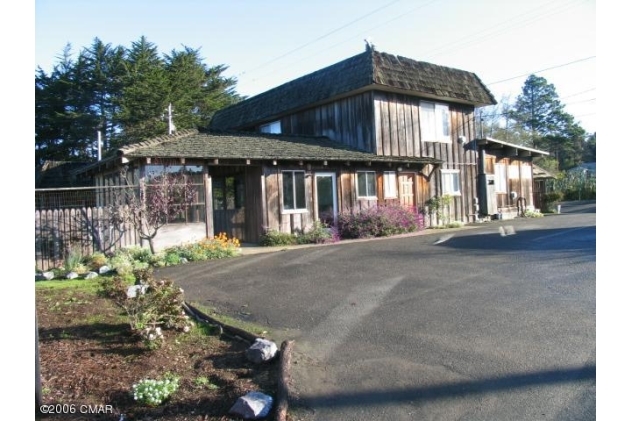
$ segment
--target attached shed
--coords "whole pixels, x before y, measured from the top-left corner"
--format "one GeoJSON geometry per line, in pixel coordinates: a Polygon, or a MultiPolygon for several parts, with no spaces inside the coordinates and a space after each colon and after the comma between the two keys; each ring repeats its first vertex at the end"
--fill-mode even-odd
{"type": "Polygon", "coordinates": [[[508,219],[522,215],[527,208],[535,208],[534,197],[533,165],[532,161],[534,157],[549,156],[547,152],[486,137],[475,139],[465,146],[471,150],[477,151],[478,157],[478,192],[480,215],[495,218],[508,219]]]}

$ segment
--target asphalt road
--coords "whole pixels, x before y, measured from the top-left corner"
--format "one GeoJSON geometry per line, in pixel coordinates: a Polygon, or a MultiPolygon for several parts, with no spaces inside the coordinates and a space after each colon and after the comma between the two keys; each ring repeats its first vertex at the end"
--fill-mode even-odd
{"type": "Polygon", "coordinates": [[[563,204],[561,214],[537,218],[490,222],[452,231],[428,230],[422,235],[288,250],[160,270],[156,275],[171,277],[184,288],[187,299],[268,326],[273,340],[295,339],[292,391],[297,398],[289,406],[296,420],[559,420],[596,420],[596,204],[583,202],[578,204],[563,204]]]}

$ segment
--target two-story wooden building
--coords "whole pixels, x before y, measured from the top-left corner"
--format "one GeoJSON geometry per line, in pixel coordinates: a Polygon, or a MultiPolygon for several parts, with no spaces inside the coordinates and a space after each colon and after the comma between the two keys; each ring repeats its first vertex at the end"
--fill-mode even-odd
{"type": "Polygon", "coordinates": [[[474,73],[418,61],[377,51],[369,45],[364,52],[218,111],[205,131],[188,130],[122,148],[114,161],[104,161],[91,167],[103,185],[115,183],[117,165],[123,163],[133,168],[137,178],[144,178],[149,168],[155,172],[155,165],[179,165],[191,172],[204,187],[199,193],[209,198],[187,222],[199,225],[198,235],[224,232],[248,242],[256,242],[266,228],[290,232],[307,228],[317,219],[333,222],[337,214],[380,204],[395,203],[423,209],[428,198],[449,194],[453,197],[449,210],[451,220],[475,221],[481,209],[489,214],[499,212],[491,204],[510,207],[521,201],[532,202],[532,194],[525,185],[518,197],[497,201],[498,190],[488,189],[496,200],[485,199],[480,207],[479,187],[483,190],[493,181],[489,174],[497,169],[495,157],[519,164],[517,176],[525,174],[535,151],[491,139],[476,139],[474,112],[478,107],[496,104],[495,98],[474,73]]]}

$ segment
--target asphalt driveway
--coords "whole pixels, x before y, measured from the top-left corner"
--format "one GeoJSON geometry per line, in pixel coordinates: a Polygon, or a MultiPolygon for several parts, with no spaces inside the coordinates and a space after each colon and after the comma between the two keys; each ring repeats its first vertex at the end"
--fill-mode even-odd
{"type": "Polygon", "coordinates": [[[595,259],[595,203],[563,204],[562,214],[543,218],[499,221],[452,231],[428,230],[423,235],[292,249],[162,269],[156,275],[170,277],[184,288],[187,299],[268,326],[272,340],[295,339],[292,412],[298,420],[595,420],[595,259]]]}

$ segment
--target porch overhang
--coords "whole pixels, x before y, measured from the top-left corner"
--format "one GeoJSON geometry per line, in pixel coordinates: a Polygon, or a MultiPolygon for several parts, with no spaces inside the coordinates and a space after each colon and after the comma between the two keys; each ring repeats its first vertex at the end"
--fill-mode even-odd
{"type": "Polygon", "coordinates": [[[481,138],[477,138],[466,144],[465,149],[478,151],[483,150],[487,153],[497,157],[518,158],[529,158],[549,156],[549,152],[539,150],[521,145],[514,144],[489,137],[485,137],[481,138]]]}

